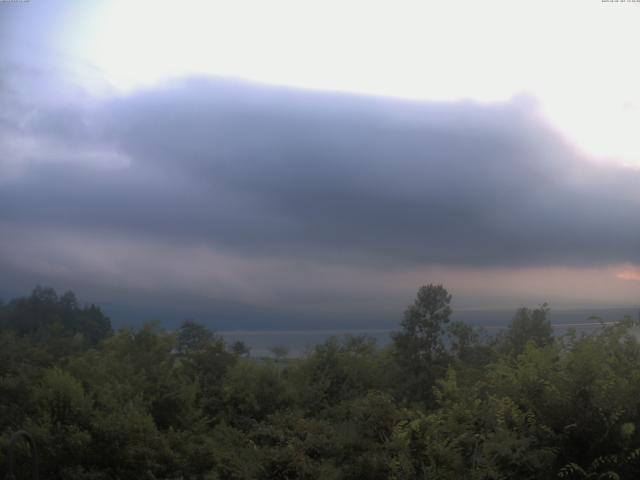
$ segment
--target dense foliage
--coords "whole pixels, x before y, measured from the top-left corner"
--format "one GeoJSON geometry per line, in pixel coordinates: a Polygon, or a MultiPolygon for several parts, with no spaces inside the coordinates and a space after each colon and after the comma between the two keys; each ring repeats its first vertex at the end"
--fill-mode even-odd
{"type": "Polygon", "coordinates": [[[640,471],[640,345],[635,333],[636,323],[628,319],[590,335],[571,333],[555,339],[550,325],[548,307],[518,310],[511,325],[501,335],[490,337],[468,325],[449,321],[451,296],[441,285],[421,287],[388,347],[380,348],[368,337],[331,338],[302,358],[287,358],[286,349],[274,349],[275,358],[252,358],[243,344],[228,345],[219,335],[194,322],[184,322],[178,332],[165,332],[152,322],[138,329],[126,328],[114,333],[99,307],[80,307],[72,292],[59,296],[53,290],[39,287],[29,296],[0,306],[0,465],[5,469],[7,441],[14,430],[27,429],[40,447],[42,478],[53,479],[480,479],[563,479],[637,478],[640,471]]]}

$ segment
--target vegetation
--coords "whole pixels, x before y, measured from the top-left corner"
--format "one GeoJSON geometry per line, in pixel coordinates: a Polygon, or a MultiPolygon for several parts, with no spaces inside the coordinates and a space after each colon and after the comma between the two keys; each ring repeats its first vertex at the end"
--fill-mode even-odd
{"type": "Polygon", "coordinates": [[[422,286],[388,347],[380,348],[368,337],[331,338],[303,358],[290,358],[282,347],[274,349],[276,359],[254,359],[243,344],[227,345],[223,338],[196,322],[185,322],[178,332],[163,332],[156,323],[112,332],[109,321],[96,306],[80,307],[72,292],[59,296],[53,290],[37,287],[31,295],[0,306],[0,465],[5,469],[7,444],[12,432],[23,428],[33,434],[41,453],[41,477],[49,479],[505,479],[628,479],[640,476],[640,344],[633,330],[639,325],[629,318],[590,335],[569,334],[554,339],[549,321],[549,307],[518,310],[509,329],[492,339],[470,326],[450,321],[450,294],[441,286],[422,286]]]}

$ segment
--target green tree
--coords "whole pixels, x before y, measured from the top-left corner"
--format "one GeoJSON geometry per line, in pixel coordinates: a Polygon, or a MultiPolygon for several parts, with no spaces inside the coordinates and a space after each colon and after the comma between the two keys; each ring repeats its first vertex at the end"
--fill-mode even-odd
{"type": "Polygon", "coordinates": [[[406,310],[401,324],[402,330],[392,335],[397,360],[401,368],[401,374],[406,381],[406,392],[409,399],[429,402],[432,398],[432,390],[436,380],[445,372],[447,355],[443,341],[444,327],[449,322],[452,311],[450,307],[451,296],[443,286],[430,284],[419,288],[415,301],[406,310]]]}
{"type": "Polygon", "coordinates": [[[247,426],[256,421],[262,421],[269,415],[286,408],[292,404],[291,392],[282,374],[282,370],[272,363],[258,364],[250,360],[241,360],[231,368],[225,381],[224,390],[225,407],[230,422],[237,426],[242,425],[247,426]]]}
{"type": "Polygon", "coordinates": [[[531,309],[523,307],[518,309],[504,335],[502,348],[513,355],[517,355],[523,352],[528,342],[532,342],[540,348],[553,343],[553,330],[549,319],[550,307],[545,303],[535,309],[531,309]]]}
{"type": "Polygon", "coordinates": [[[241,357],[249,357],[251,352],[251,350],[249,346],[244,342],[239,340],[236,341],[231,344],[231,350],[236,356],[241,357]]]}
{"type": "Polygon", "coordinates": [[[235,363],[238,358],[236,354],[228,351],[223,338],[197,322],[191,321],[185,321],[180,328],[178,335],[177,352],[181,360],[185,374],[192,381],[197,383],[199,387],[198,397],[199,403],[204,409],[206,414],[215,417],[221,415],[223,408],[223,381],[228,371],[235,363]]]}
{"type": "Polygon", "coordinates": [[[344,400],[352,399],[370,390],[379,388],[384,384],[386,377],[384,358],[378,352],[375,346],[375,339],[364,336],[329,337],[323,344],[317,345],[311,355],[297,368],[292,372],[292,376],[297,380],[300,394],[300,401],[309,414],[316,415],[335,406],[344,400]]]}
{"type": "Polygon", "coordinates": [[[109,337],[112,333],[111,323],[108,317],[104,315],[100,308],[92,304],[86,307],[80,306],[74,293],[69,291],[59,296],[53,288],[37,286],[28,297],[16,298],[0,309],[2,313],[0,317],[0,329],[13,331],[20,336],[27,336],[56,347],[60,346],[59,338],[75,338],[92,346],[109,337]]]}
{"type": "Polygon", "coordinates": [[[289,354],[289,349],[285,346],[280,345],[276,345],[272,347],[271,346],[270,351],[275,359],[278,363],[284,362],[287,358],[289,354]]]}

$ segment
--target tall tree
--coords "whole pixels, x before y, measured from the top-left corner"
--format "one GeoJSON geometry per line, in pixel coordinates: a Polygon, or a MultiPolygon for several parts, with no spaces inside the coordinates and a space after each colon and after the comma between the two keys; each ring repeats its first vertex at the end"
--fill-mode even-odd
{"type": "Polygon", "coordinates": [[[397,360],[408,383],[407,390],[409,398],[421,401],[429,401],[432,397],[432,388],[437,378],[444,373],[446,354],[443,342],[444,326],[449,322],[452,311],[450,307],[451,296],[442,285],[430,284],[419,288],[415,301],[407,309],[404,314],[404,318],[401,323],[402,331],[392,334],[397,360]]]}
{"type": "Polygon", "coordinates": [[[539,347],[543,347],[553,342],[553,330],[549,319],[550,307],[545,303],[535,309],[531,309],[523,307],[518,309],[505,334],[503,340],[503,350],[512,354],[517,355],[523,352],[528,342],[532,342],[539,347]]]}

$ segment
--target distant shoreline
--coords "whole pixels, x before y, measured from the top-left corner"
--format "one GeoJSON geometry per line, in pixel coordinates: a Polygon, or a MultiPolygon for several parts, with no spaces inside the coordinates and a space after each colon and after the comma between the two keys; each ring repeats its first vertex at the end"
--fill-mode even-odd
{"type": "MultiPolygon", "coordinates": [[[[327,335],[381,333],[390,333],[399,329],[397,328],[375,329],[343,329],[313,330],[238,330],[216,331],[221,335],[297,335],[327,335]]],[[[608,321],[606,322],[590,322],[568,323],[551,323],[552,328],[563,328],[592,326],[613,325],[619,323],[619,321],[608,321]]],[[[476,327],[489,330],[498,329],[503,329],[507,327],[506,323],[505,325],[491,325],[485,326],[479,325],[476,327]]]]}

